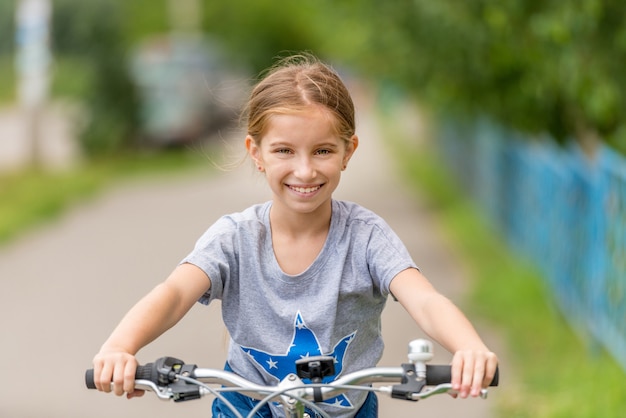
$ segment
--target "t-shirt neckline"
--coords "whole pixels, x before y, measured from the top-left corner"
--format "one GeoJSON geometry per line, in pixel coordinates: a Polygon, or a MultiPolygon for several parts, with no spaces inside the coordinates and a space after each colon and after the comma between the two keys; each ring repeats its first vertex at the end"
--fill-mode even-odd
{"type": "Polygon", "coordinates": [[[274,252],[270,220],[270,210],[272,206],[272,201],[268,201],[265,206],[262,218],[267,232],[264,245],[266,254],[266,259],[271,260],[271,269],[275,276],[288,283],[298,282],[316,276],[328,260],[336,241],[338,224],[339,220],[337,215],[340,214],[336,206],[336,202],[333,198],[331,201],[331,220],[328,234],[325,242],[320,252],[311,264],[303,271],[295,275],[291,275],[284,272],[280,266],[274,252]]]}

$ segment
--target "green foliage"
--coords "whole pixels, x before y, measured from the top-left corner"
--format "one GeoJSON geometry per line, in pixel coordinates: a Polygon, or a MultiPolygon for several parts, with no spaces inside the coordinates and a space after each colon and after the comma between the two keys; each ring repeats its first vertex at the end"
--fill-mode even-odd
{"type": "Polygon", "coordinates": [[[576,138],[583,142],[598,135],[618,147],[623,147],[625,122],[622,115],[626,114],[626,78],[621,67],[626,60],[626,10],[619,0],[586,0],[578,2],[513,0],[509,1],[478,0],[465,2],[446,0],[435,2],[417,0],[413,2],[371,2],[359,10],[370,13],[377,8],[376,30],[370,33],[370,54],[377,58],[371,62],[371,70],[381,76],[394,75],[395,80],[414,94],[448,111],[454,110],[475,115],[488,115],[508,126],[529,133],[549,133],[560,142],[576,138]]]}
{"type": "Polygon", "coordinates": [[[148,35],[153,34],[160,34],[166,32],[170,29],[168,24],[167,9],[167,2],[173,0],[137,0],[129,1],[115,0],[121,12],[121,36],[126,44],[131,47],[141,41],[148,35]]]}
{"type": "Polygon", "coordinates": [[[87,96],[94,83],[93,77],[96,75],[88,61],[79,55],[63,55],[55,59],[52,70],[52,76],[50,90],[50,95],[54,98],[58,97],[69,98],[78,101],[84,100],[87,96]]]}
{"type": "Polygon", "coordinates": [[[15,70],[13,57],[9,55],[0,55],[0,103],[9,102],[15,99],[16,92],[15,91],[15,70]]]}
{"type": "Polygon", "coordinates": [[[0,55],[12,53],[14,49],[15,39],[15,1],[0,1],[0,55]]]}
{"type": "MultiPolygon", "coordinates": [[[[581,0],[577,2],[525,0],[486,0],[458,1],[394,0],[382,2],[371,0],[304,0],[296,2],[277,2],[269,0],[235,0],[224,2],[201,1],[203,30],[223,44],[230,58],[257,73],[272,63],[277,56],[307,49],[341,67],[349,66],[361,73],[394,83],[410,93],[448,112],[487,116],[516,130],[532,134],[548,133],[560,142],[577,139],[585,143],[603,139],[618,149],[626,150],[626,79],[622,68],[626,58],[626,10],[620,0],[581,0]]],[[[125,59],[130,47],[147,35],[169,30],[168,1],[137,0],[130,2],[119,0],[55,0],[54,45],[56,55],[84,58],[85,64],[77,67],[90,72],[89,102],[94,123],[101,117],[109,122],[93,127],[86,142],[95,152],[131,145],[136,121],[134,97],[126,76],[125,59]],[[116,121],[120,121],[116,129],[107,125],[116,121]]],[[[0,53],[12,45],[12,5],[4,1],[0,6],[0,44],[0,53]]]]}
{"type": "Polygon", "coordinates": [[[53,18],[53,40],[57,53],[61,56],[68,57],[78,64],[70,69],[62,66],[58,70],[69,70],[70,76],[86,84],[77,86],[86,107],[88,121],[81,135],[81,143],[89,155],[111,154],[133,146],[138,124],[138,104],[134,86],[130,79],[127,60],[128,48],[123,35],[123,10],[119,3],[103,0],[84,2],[77,2],[69,0],[60,0],[55,3],[53,18]]]}
{"type": "Polygon", "coordinates": [[[256,74],[271,65],[277,56],[284,55],[289,52],[308,50],[320,53],[318,47],[322,41],[317,31],[323,17],[321,7],[313,0],[306,0],[295,2],[277,2],[269,0],[254,1],[246,0],[235,0],[227,2],[204,2],[204,29],[210,34],[224,42],[227,49],[236,60],[253,69],[256,74]]]}

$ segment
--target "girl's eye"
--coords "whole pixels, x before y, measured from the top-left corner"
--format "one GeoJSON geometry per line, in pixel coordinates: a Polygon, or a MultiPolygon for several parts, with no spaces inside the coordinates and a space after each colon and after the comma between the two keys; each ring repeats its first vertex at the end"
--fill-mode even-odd
{"type": "Polygon", "coordinates": [[[321,149],[317,151],[317,154],[324,155],[330,154],[332,152],[328,149],[321,149]]]}
{"type": "Polygon", "coordinates": [[[281,154],[289,154],[291,151],[289,149],[285,148],[282,148],[278,149],[274,152],[281,154]]]}

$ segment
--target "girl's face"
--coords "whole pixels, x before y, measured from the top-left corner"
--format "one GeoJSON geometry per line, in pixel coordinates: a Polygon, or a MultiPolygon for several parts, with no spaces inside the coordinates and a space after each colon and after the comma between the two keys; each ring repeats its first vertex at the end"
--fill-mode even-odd
{"type": "Polygon", "coordinates": [[[276,115],[272,116],[265,134],[256,142],[249,135],[246,139],[246,146],[257,167],[266,174],[266,178],[272,191],[274,203],[277,209],[284,209],[303,214],[315,213],[320,210],[329,210],[331,195],[338,186],[342,170],[346,168],[348,162],[358,145],[358,137],[354,136],[347,142],[338,136],[332,122],[332,117],[329,112],[320,107],[312,106],[310,112],[288,115],[276,115]]]}

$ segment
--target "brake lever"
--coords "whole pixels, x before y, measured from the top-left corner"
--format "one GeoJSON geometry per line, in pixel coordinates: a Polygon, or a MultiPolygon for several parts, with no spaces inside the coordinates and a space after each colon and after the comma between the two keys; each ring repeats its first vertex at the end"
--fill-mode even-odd
{"type": "Polygon", "coordinates": [[[150,391],[154,392],[159,399],[166,400],[172,400],[175,402],[179,402],[192,400],[201,398],[202,392],[200,386],[189,384],[180,380],[176,380],[170,383],[166,386],[160,386],[149,380],[140,379],[135,381],[135,388],[137,389],[150,391]]]}
{"type": "MultiPolygon", "coordinates": [[[[432,388],[419,393],[413,393],[411,397],[415,401],[428,398],[429,397],[440,394],[447,393],[451,395],[459,394],[457,390],[452,389],[452,385],[448,383],[449,384],[441,384],[436,386],[432,388]]],[[[482,399],[486,399],[488,395],[488,390],[483,388],[480,392],[480,396],[482,399]]]]}
{"type": "Polygon", "coordinates": [[[161,387],[157,385],[152,381],[143,379],[135,380],[135,389],[154,392],[159,399],[165,400],[169,400],[173,398],[173,394],[169,391],[167,387],[161,387]]]}

